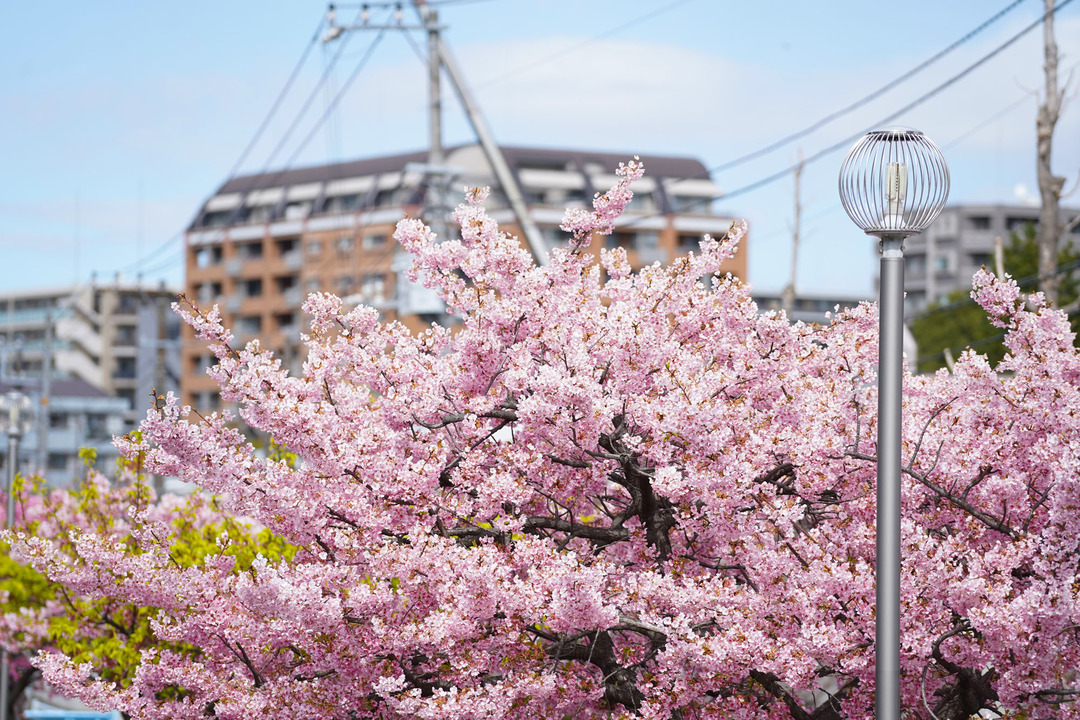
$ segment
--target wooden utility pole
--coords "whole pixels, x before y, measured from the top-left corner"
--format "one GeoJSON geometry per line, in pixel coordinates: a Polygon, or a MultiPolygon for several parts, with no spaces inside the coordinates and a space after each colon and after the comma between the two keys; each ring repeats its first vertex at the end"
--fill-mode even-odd
{"type": "Polygon", "coordinates": [[[792,230],[793,245],[792,250],[791,268],[789,282],[782,292],[781,297],[783,308],[790,321],[794,307],[797,270],[798,249],[800,237],[802,207],[801,198],[801,179],[804,163],[800,152],[799,159],[794,171],[794,220],[792,230]]]}
{"type": "Polygon", "coordinates": [[[1058,290],[1057,263],[1059,239],[1062,231],[1059,206],[1065,178],[1053,175],[1051,168],[1052,145],[1054,129],[1059,118],[1064,91],[1058,89],[1058,50],[1053,32],[1054,0],[1044,0],[1044,54],[1045,96],[1037,117],[1037,177],[1041,200],[1041,208],[1037,240],[1039,261],[1038,268],[1039,278],[1038,287],[1050,304],[1056,305],[1058,301],[1058,290]]]}

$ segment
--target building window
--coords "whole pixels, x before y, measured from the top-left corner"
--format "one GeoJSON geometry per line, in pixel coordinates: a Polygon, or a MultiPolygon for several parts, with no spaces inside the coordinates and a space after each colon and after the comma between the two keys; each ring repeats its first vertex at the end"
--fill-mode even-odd
{"type": "Polygon", "coordinates": [[[351,252],[354,248],[354,238],[349,235],[345,235],[338,238],[335,243],[336,250],[340,254],[346,254],[351,252]]]}
{"type": "Polygon", "coordinates": [[[358,194],[349,194],[338,196],[331,198],[327,205],[327,212],[347,212],[359,209],[362,205],[362,197],[358,194]]]}
{"type": "Polygon", "coordinates": [[[222,250],[220,246],[206,247],[198,248],[195,252],[195,259],[197,267],[204,268],[221,263],[222,259],[222,250]]]}
{"type": "Polygon", "coordinates": [[[263,257],[263,246],[261,241],[255,242],[243,243],[237,244],[237,252],[238,256],[246,260],[255,260],[263,257]]]}
{"type": "Polygon", "coordinates": [[[659,245],[659,234],[655,232],[648,231],[638,233],[636,239],[636,246],[640,249],[656,249],[659,245]]]}
{"type": "Polygon", "coordinates": [[[291,332],[295,330],[294,324],[296,318],[294,313],[279,313],[274,316],[275,323],[279,331],[284,331],[291,332]]]}
{"type": "Polygon", "coordinates": [[[652,193],[639,192],[634,194],[631,200],[626,206],[626,210],[651,212],[656,210],[656,204],[652,193]]]}
{"type": "Polygon", "coordinates": [[[134,358],[126,357],[116,358],[116,365],[112,376],[117,379],[132,379],[136,377],[136,367],[134,358]]]}
{"type": "Polygon", "coordinates": [[[906,258],[906,266],[908,271],[914,274],[921,275],[925,273],[926,267],[926,255],[920,254],[916,255],[908,255],[906,258]]]}
{"type": "Polygon", "coordinates": [[[243,294],[247,297],[257,297],[262,295],[263,289],[262,280],[258,278],[245,280],[240,283],[243,294]]]}
{"type": "Polygon", "coordinates": [[[354,284],[354,278],[350,275],[345,275],[337,278],[337,290],[339,294],[344,295],[348,294],[352,291],[354,284]]]}
{"type": "Polygon", "coordinates": [[[252,207],[248,213],[247,221],[250,223],[260,223],[269,221],[271,219],[273,210],[272,206],[266,205],[252,207]]]}
{"type": "Polygon", "coordinates": [[[280,239],[275,242],[278,255],[284,255],[296,249],[299,240],[295,238],[287,238],[283,239],[280,239]]]}
{"type": "Polygon", "coordinates": [[[68,426],[69,417],[67,413],[59,412],[51,412],[49,415],[49,427],[55,429],[66,429],[68,426]]]}
{"type": "Polygon", "coordinates": [[[67,456],[59,453],[49,453],[47,459],[47,470],[63,470],[67,469],[67,456]]]}
{"type": "Polygon", "coordinates": [[[107,416],[103,413],[89,413],[86,417],[86,433],[88,439],[97,440],[103,440],[111,438],[108,429],[107,416]]]}
{"type": "Polygon", "coordinates": [[[114,341],[114,345],[129,347],[137,345],[138,341],[137,327],[133,325],[116,325],[116,333],[114,341]]]}
{"type": "Polygon", "coordinates": [[[1029,224],[1034,228],[1037,229],[1038,225],[1038,220],[1033,218],[1013,217],[1007,217],[1005,225],[1008,232],[1014,232],[1019,233],[1024,232],[1029,224]]]}
{"type": "Polygon", "coordinates": [[[948,257],[944,256],[936,256],[934,259],[934,268],[935,272],[940,273],[948,272],[949,268],[949,264],[948,257]]]}
{"type": "Polygon", "coordinates": [[[991,227],[991,218],[988,216],[972,216],[968,218],[968,224],[971,229],[976,230],[989,230],[991,227]]]}
{"type": "Polygon", "coordinates": [[[261,332],[262,328],[262,318],[258,315],[252,315],[250,316],[243,316],[239,317],[236,324],[238,333],[242,335],[252,335],[261,332]]]}
{"type": "Polygon", "coordinates": [[[309,293],[313,293],[321,291],[321,284],[320,279],[316,277],[317,278],[309,278],[305,283],[306,291],[309,293]]]}
{"type": "Polygon", "coordinates": [[[212,283],[204,283],[196,286],[196,294],[198,302],[205,304],[211,303],[221,296],[222,292],[222,286],[220,282],[214,282],[212,283]]]}
{"type": "Polygon", "coordinates": [[[711,208],[712,199],[708,197],[701,197],[681,195],[670,195],[669,197],[673,212],[680,213],[709,213],[711,208]]]}
{"type": "Polygon", "coordinates": [[[317,240],[312,240],[307,243],[307,254],[310,256],[317,256],[321,255],[322,251],[322,243],[317,240]]]}
{"type": "Polygon", "coordinates": [[[540,228],[541,236],[548,248],[564,246],[569,242],[570,236],[557,227],[546,226],[540,228]]]}
{"type": "Polygon", "coordinates": [[[366,235],[363,237],[362,244],[363,249],[367,250],[380,249],[386,247],[387,243],[387,235],[383,234],[377,235],[366,235]]]}
{"type": "Polygon", "coordinates": [[[991,261],[991,257],[989,253],[971,253],[969,256],[970,263],[975,267],[988,266],[991,261]]]}
{"type": "Polygon", "coordinates": [[[702,237],[702,236],[694,234],[679,234],[677,240],[679,252],[687,252],[699,249],[702,237]]]}
{"type": "Polygon", "coordinates": [[[123,388],[116,391],[116,396],[126,400],[130,408],[137,411],[142,409],[141,404],[136,402],[135,389],[133,388],[123,388]]]}
{"type": "Polygon", "coordinates": [[[230,210],[224,210],[222,211],[207,212],[203,216],[201,227],[207,227],[221,226],[228,224],[232,211],[230,210]]]}
{"type": "Polygon", "coordinates": [[[134,314],[138,312],[139,302],[139,298],[132,294],[121,294],[118,298],[116,312],[123,314],[134,314]]]}
{"type": "Polygon", "coordinates": [[[627,250],[635,248],[635,234],[632,232],[615,232],[610,234],[606,238],[606,245],[609,249],[613,249],[621,247],[627,250]]]}
{"type": "Polygon", "coordinates": [[[286,206],[285,211],[285,219],[290,220],[298,220],[307,217],[311,210],[311,202],[300,202],[298,203],[291,203],[286,206]]]}
{"type": "Polygon", "coordinates": [[[385,276],[382,274],[366,274],[363,278],[360,291],[361,295],[365,303],[382,303],[385,299],[385,276]]]}

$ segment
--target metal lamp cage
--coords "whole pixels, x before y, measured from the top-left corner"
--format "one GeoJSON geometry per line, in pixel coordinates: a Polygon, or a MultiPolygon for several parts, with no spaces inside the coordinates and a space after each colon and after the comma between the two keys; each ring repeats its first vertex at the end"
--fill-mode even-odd
{"type": "Polygon", "coordinates": [[[34,413],[33,406],[29,398],[15,391],[0,396],[0,434],[21,438],[34,426],[34,413]]]}
{"type": "Polygon", "coordinates": [[[943,209],[949,193],[950,177],[947,164],[939,148],[920,131],[902,128],[871,131],[862,137],[851,149],[841,165],[839,180],[839,192],[843,206],[853,221],[868,235],[902,237],[919,234],[929,226],[943,209]]]}

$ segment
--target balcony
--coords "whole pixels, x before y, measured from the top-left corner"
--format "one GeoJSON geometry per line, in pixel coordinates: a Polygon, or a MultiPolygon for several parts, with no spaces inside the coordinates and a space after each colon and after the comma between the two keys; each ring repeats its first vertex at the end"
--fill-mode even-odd
{"type": "Polygon", "coordinates": [[[656,262],[664,263],[668,263],[668,253],[665,249],[657,247],[651,248],[642,248],[637,251],[638,262],[642,265],[650,265],[656,262]]]}
{"type": "Polygon", "coordinates": [[[299,271],[303,264],[303,257],[301,251],[297,250],[291,250],[281,255],[281,258],[286,268],[291,271],[299,271]]]}
{"type": "Polygon", "coordinates": [[[224,264],[226,273],[230,277],[235,277],[241,274],[244,262],[244,258],[234,257],[226,260],[224,264]]]}
{"type": "Polygon", "coordinates": [[[286,305],[291,308],[298,308],[302,305],[304,298],[304,294],[299,286],[295,286],[284,290],[282,296],[286,305]]]}

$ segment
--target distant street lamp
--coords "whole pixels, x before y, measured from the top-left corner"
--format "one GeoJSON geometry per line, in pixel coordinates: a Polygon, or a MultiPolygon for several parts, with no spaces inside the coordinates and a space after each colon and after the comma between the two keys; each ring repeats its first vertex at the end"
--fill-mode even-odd
{"type": "MultiPolygon", "coordinates": [[[[20,393],[13,391],[0,397],[0,432],[8,436],[5,528],[10,528],[14,523],[14,501],[13,490],[18,461],[18,448],[20,439],[30,430],[34,422],[33,407],[29,398],[20,393]]],[[[7,649],[3,647],[0,651],[0,720],[8,720],[9,659],[7,649]]]]}
{"type": "Polygon", "coordinates": [[[871,131],[855,143],[842,163],[839,178],[839,192],[843,206],[854,222],[866,233],[880,238],[877,473],[876,654],[876,720],[898,720],[900,716],[900,588],[901,564],[900,515],[901,428],[904,280],[903,240],[926,230],[943,208],[948,196],[950,181],[948,168],[940,149],[920,131],[902,128],[871,131]]]}

